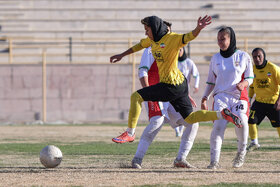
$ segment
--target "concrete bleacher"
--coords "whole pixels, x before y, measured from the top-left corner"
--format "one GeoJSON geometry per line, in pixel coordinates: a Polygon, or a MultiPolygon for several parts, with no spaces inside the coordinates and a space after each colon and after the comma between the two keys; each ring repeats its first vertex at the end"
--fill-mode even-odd
{"type": "MultiPolygon", "coordinates": [[[[235,0],[144,0],[53,0],[0,0],[1,37],[7,38],[0,43],[0,62],[2,66],[0,76],[0,107],[0,122],[7,121],[32,121],[35,113],[42,113],[41,98],[42,71],[43,51],[47,54],[47,117],[49,121],[61,120],[70,121],[108,121],[112,122],[126,121],[130,94],[133,90],[141,88],[137,77],[137,65],[130,63],[134,62],[139,63],[141,56],[141,52],[129,57],[124,58],[121,63],[110,65],[109,60],[110,56],[125,50],[145,36],[144,29],[139,20],[147,16],[156,15],[173,23],[172,30],[179,33],[190,32],[196,25],[197,18],[206,14],[213,16],[213,23],[201,32],[200,36],[190,44],[191,58],[196,62],[201,73],[201,88],[199,93],[193,96],[199,104],[208,70],[209,60],[213,54],[219,51],[216,41],[217,30],[223,25],[232,26],[236,32],[238,47],[249,52],[255,47],[263,47],[267,52],[267,57],[278,64],[280,56],[280,20],[279,15],[280,0],[235,0]]],[[[142,112],[140,119],[144,122],[147,118],[145,112],[142,112]]]]}
{"type": "Polygon", "coordinates": [[[275,36],[279,30],[279,24],[273,24],[279,20],[278,16],[279,8],[279,2],[275,0],[269,0],[264,3],[260,0],[244,1],[212,1],[208,0],[200,1],[187,1],[179,0],[171,1],[163,0],[153,1],[149,0],[145,1],[133,1],[123,0],[115,1],[109,0],[99,1],[95,0],[77,1],[57,0],[59,1],[49,0],[29,0],[25,1],[15,0],[6,2],[1,0],[0,13],[2,29],[2,33],[19,36],[26,36],[67,37],[97,37],[101,35],[109,38],[113,33],[115,37],[143,37],[143,31],[140,20],[149,15],[156,15],[174,23],[174,30],[178,32],[186,32],[194,28],[198,17],[205,14],[218,16],[210,27],[202,33],[202,36],[211,36],[215,35],[216,28],[222,25],[230,25],[245,36],[260,36],[265,32],[275,36]]]}

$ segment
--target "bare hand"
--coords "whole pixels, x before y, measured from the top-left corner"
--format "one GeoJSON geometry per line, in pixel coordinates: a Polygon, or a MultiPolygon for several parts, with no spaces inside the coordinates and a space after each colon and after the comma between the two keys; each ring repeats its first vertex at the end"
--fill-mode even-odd
{"type": "Polygon", "coordinates": [[[197,28],[201,30],[207,26],[207,25],[211,24],[211,21],[212,17],[207,15],[202,18],[200,16],[197,22],[197,28]]]}
{"type": "Polygon", "coordinates": [[[115,63],[121,60],[123,56],[120,54],[112,56],[110,58],[110,63],[115,63]]]}
{"type": "Polygon", "coordinates": [[[190,103],[191,101],[192,106],[196,108],[197,106],[197,105],[194,99],[189,95],[190,103]]]}
{"type": "Polygon", "coordinates": [[[242,91],[248,86],[248,82],[246,81],[241,81],[243,82],[238,82],[240,83],[236,84],[236,88],[240,91],[242,91]]]}
{"type": "Polygon", "coordinates": [[[201,109],[204,110],[208,110],[207,101],[206,99],[202,99],[201,104],[201,109]]]}

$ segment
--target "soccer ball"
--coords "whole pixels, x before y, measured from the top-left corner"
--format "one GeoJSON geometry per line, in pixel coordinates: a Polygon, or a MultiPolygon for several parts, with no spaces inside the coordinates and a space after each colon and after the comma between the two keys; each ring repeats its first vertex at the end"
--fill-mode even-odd
{"type": "Polygon", "coordinates": [[[57,147],[53,145],[48,145],[41,150],[40,155],[40,162],[47,168],[54,168],[58,166],[61,162],[63,157],[62,154],[61,150],[57,147]]]}

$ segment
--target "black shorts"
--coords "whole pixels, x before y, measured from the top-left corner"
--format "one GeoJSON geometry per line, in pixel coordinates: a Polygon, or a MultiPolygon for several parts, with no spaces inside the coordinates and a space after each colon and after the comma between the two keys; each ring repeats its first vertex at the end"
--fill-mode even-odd
{"type": "Polygon", "coordinates": [[[183,83],[179,85],[174,85],[163,83],[158,83],[158,84],[143,88],[137,91],[142,97],[145,101],[161,101],[165,102],[169,101],[176,111],[180,113],[184,119],[193,111],[192,105],[189,98],[188,93],[188,84],[186,78],[183,83]]]}
{"type": "Polygon", "coordinates": [[[274,107],[274,104],[268,104],[255,101],[254,102],[251,108],[250,113],[248,124],[255,124],[259,125],[266,116],[268,117],[273,127],[280,127],[280,111],[276,111],[274,107]]]}

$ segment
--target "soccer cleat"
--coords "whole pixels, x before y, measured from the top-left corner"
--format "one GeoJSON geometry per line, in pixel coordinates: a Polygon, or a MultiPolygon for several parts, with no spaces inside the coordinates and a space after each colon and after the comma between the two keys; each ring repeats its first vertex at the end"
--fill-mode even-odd
{"type": "Polygon", "coordinates": [[[229,109],[225,108],[221,111],[221,113],[224,119],[228,121],[233,123],[233,124],[239,128],[243,127],[242,126],[242,123],[239,117],[233,114],[229,109]]]}
{"type": "Polygon", "coordinates": [[[211,160],[210,165],[207,166],[207,169],[217,169],[221,168],[220,164],[218,162],[214,161],[212,162],[211,160]]]}
{"type": "Polygon", "coordinates": [[[142,169],[141,163],[142,165],[142,159],[140,158],[134,157],[132,161],[132,168],[138,169],[142,169]]]}
{"type": "Polygon", "coordinates": [[[185,160],[179,160],[175,159],[173,165],[175,166],[173,167],[182,168],[195,168],[197,167],[193,166],[185,160]]]}
{"type": "Polygon", "coordinates": [[[233,166],[234,168],[238,168],[242,166],[244,164],[246,152],[242,153],[241,152],[237,152],[236,156],[233,161],[233,166]]]}
{"type": "Polygon", "coordinates": [[[126,130],[125,132],[121,134],[121,135],[117,137],[112,139],[112,141],[116,143],[120,143],[133,142],[135,138],[135,133],[133,136],[129,136],[128,132],[126,130]]]}
{"type": "Polygon", "coordinates": [[[247,148],[246,150],[249,152],[252,151],[256,150],[260,148],[260,144],[251,143],[247,148]]]}

